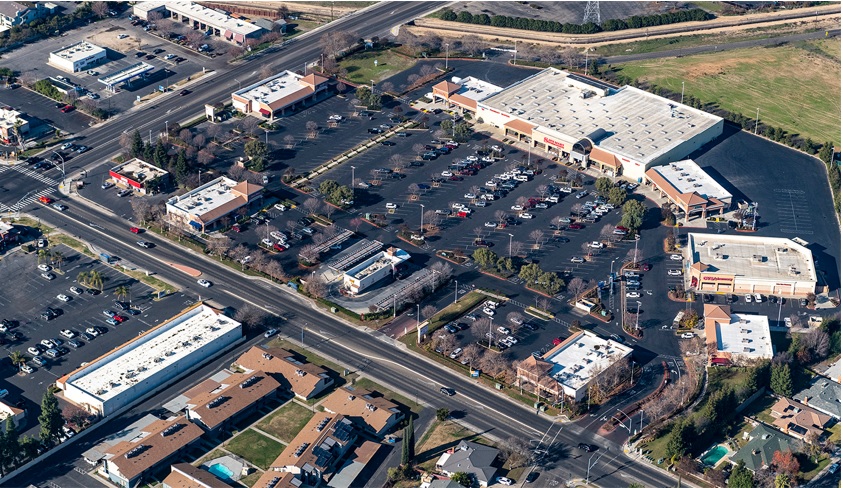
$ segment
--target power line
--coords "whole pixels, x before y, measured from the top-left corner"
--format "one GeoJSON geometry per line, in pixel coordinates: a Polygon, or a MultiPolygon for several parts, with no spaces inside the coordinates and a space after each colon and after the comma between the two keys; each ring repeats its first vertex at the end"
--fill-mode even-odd
{"type": "Polygon", "coordinates": [[[600,17],[599,0],[589,0],[586,5],[585,10],[583,21],[583,25],[589,22],[593,22],[598,25],[601,23],[600,17]]]}

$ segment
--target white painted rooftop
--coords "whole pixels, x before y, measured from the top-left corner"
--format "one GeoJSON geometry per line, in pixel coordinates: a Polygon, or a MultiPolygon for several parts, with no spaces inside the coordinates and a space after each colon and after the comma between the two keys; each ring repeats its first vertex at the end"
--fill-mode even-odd
{"type": "Polygon", "coordinates": [[[167,204],[192,215],[201,216],[240,197],[230,191],[238,183],[228,177],[221,177],[186,193],[168,200],[167,204]]]}
{"type": "Polygon", "coordinates": [[[189,18],[214,27],[222,31],[226,30],[245,35],[261,30],[263,29],[256,25],[241,19],[236,19],[216,10],[208,8],[193,2],[187,1],[150,1],[148,2],[139,2],[140,10],[149,11],[164,6],[169,12],[176,12],[189,18]]]}
{"type": "Polygon", "coordinates": [[[655,166],[651,169],[657,172],[681,194],[696,192],[705,198],[709,198],[713,197],[722,201],[728,201],[733,197],[728,191],[691,159],[687,159],[665,165],[655,166]]]}
{"type": "Polygon", "coordinates": [[[709,266],[708,272],[719,272],[757,280],[816,281],[816,272],[811,250],[787,238],[760,237],[740,235],[706,234],[690,233],[688,250],[691,254],[691,263],[701,262],[709,266]]]}
{"type": "Polygon", "coordinates": [[[105,52],[104,48],[95,45],[87,41],[82,41],[60,49],[51,53],[52,55],[73,61],[74,62],[105,52]]]}
{"type": "Polygon", "coordinates": [[[504,88],[473,77],[462,78],[452,77],[451,81],[462,86],[462,87],[457,93],[467,98],[477,101],[481,100],[501,91],[504,88]]]}
{"type": "Polygon", "coordinates": [[[15,110],[2,108],[0,111],[0,125],[4,128],[10,128],[14,127],[16,123],[20,118],[21,112],[15,110]]]}
{"type": "Polygon", "coordinates": [[[721,121],[721,118],[629,86],[614,90],[604,83],[591,80],[553,68],[547,68],[481,101],[483,105],[517,117],[541,127],[543,132],[556,133],[562,138],[591,138],[595,146],[646,164],[721,121]]]}
{"type": "Polygon", "coordinates": [[[305,86],[298,82],[303,76],[290,71],[284,71],[258,83],[249,86],[242,90],[235,92],[235,95],[242,97],[249,100],[258,101],[270,105],[303,89],[305,86]]]}
{"type": "Polygon", "coordinates": [[[773,358],[773,350],[768,317],[763,315],[731,314],[730,324],[716,322],[717,350],[749,358],[773,358]]]}
{"type": "Polygon", "coordinates": [[[550,374],[556,381],[576,391],[589,382],[594,374],[601,372],[616,362],[632,353],[631,348],[609,339],[605,339],[585,330],[577,339],[566,344],[561,348],[547,356],[543,359],[553,364],[550,374]]]}
{"type": "Polygon", "coordinates": [[[349,270],[346,274],[355,278],[361,280],[387,266],[400,263],[409,259],[409,253],[400,249],[396,249],[394,255],[389,255],[387,251],[383,251],[368,259],[356,267],[349,270]]]}
{"type": "Polygon", "coordinates": [[[240,327],[239,323],[217,312],[205,305],[200,305],[168,322],[124,346],[109,360],[100,362],[87,370],[84,375],[76,378],[71,382],[74,386],[103,401],[107,401],[138,383],[142,383],[157,372],[169,367],[203,346],[240,327]]]}
{"type": "Polygon", "coordinates": [[[137,181],[139,177],[143,176],[143,180],[151,179],[165,175],[167,171],[141,160],[137,158],[133,158],[128,161],[112,168],[111,171],[134,180],[137,181]]]}

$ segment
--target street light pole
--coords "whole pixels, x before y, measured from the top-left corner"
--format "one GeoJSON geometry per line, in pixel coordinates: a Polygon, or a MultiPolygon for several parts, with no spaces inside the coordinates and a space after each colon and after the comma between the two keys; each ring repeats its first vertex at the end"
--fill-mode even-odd
{"type": "Polygon", "coordinates": [[[423,237],[424,232],[423,223],[424,207],[426,207],[422,204],[420,204],[421,212],[421,216],[420,235],[422,235],[423,237]]]}
{"type": "Polygon", "coordinates": [[[636,324],[636,331],[640,330],[639,329],[639,318],[641,302],[637,300],[636,324]]]}
{"type": "Polygon", "coordinates": [[[421,304],[417,303],[417,331],[420,327],[420,305],[421,304]]]}
{"type": "Polygon", "coordinates": [[[448,71],[448,67],[449,43],[445,43],[446,51],[446,60],[445,69],[446,73],[448,71]]]}
{"type": "Polygon", "coordinates": [[[509,233],[509,258],[513,257],[512,256],[512,242],[513,234],[509,233]]]}
{"type": "Polygon", "coordinates": [[[168,125],[168,121],[165,121],[165,133],[168,143],[169,141],[169,136],[168,125]]]}
{"type": "Polygon", "coordinates": [[[681,101],[681,102],[679,103],[684,104],[684,93],[685,83],[683,80],[682,84],[681,101]]]}
{"type": "Polygon", "coordinates": [[[614,295],[614,287],[613,272],[613,268],[614,262],[618,259],[616,258],[611,261],[610,268],[610,273],[609,277],[610,283],[610,295],[614,295]]]}
{"type": "Polygon", "coordinates": [[[454,303],[458,302],[457,301],[458,289],[458,282],[455,278],[455,290],[454,303]]]}
{"type": "Polygon", "coordinates": [[[394,294],[393,299],[393,318],[397,317],[396,316],[396,306],[397,294],[394,294]]]}
{"type": "Polygon", "coordinates": [[[757,135],[758,123],[760,112],[760,108],[757,108],[757,111],[755,124],[754,135],[757,135]]]}
{"type": "Polygon", "coordinates": [[[590,471],[591,467],[595,466],[603,454],[603,451],[596,451],[589,459],[588,464],[587,462],[587,467],[586,486],[589,486],[590,471]],[[600,455],[594,463],[591,463],[591,459],[596,455],[599,453],[600,455]]]}
{"type": "Polygon", "coordinates": [[[304,332],[306,328],[307,323],[303,323],[301,331],[301,347],[304,348],[304,332]]]}

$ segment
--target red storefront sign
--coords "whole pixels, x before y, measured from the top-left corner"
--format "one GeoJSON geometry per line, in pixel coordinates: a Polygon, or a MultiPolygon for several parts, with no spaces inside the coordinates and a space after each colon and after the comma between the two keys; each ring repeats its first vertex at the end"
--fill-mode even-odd
{"type": "Polygon", "coordinates": [[[710,276],[701,276],[702,281],[722,281],[729,282],[733,281],[733,277],[722,277],[712,276],[708,275],[710,276]]]}
{"type": "Polygon", "coordinates": [[[562,149],[565,149],[565,144],[545,136],[543,139],[543,142],[562,149]]]}

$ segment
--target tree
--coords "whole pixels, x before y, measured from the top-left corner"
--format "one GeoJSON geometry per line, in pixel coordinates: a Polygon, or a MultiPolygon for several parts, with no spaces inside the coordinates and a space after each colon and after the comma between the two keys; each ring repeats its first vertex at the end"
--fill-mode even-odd
{"type": "Polygon", "coordinates": [[[643,222],[643,219],[646,208],[642,203],[636,200],[630,200],[623,205],[623,212],[621,224],[633,231],[639,230],[643,222]]]}
{"type": "Polygon", "coordinates": [[[266,166],[265,161],[269,153],[267,145],[262,141],[255,139],[246,143],[244,150],[246,156],[250,158],[250,169],[259,172],[264,170],[266,166]]]}
{"type": "Polygon", "coordinates": [[[437,420],[442,421],[443,421],[447,420],[450,415],[450,410],[446,408],[438,408],[436,412],[436,416],[437,420]]]}
{"type": "Polygon", "coordinates": [[[41,405],[41,413],[38,418],[40,426],[40,439],[46,444],[52,444],[59,436],[64,422],[58,404],[58,402],[52,390],[48,389],[44,394],[41,405]]]}
{"type": "Polygon", "coordinates": [[[363,221],[360,217],[354,217],[349,223],[352,228],[353,228],[355,233],[358,232],[360,226],[362,225],[363,221]]]}
{"type": "Polygon", "coordinates": [[[26,363],[27,357],[19,351],[13,351],[9,353],[9,357],[13,365],[14,366],[19,369],[22,365],[26,363]]]}
{"type": "Polygon", "coordinates": [[[665,452],[668,457],[672,459],[679,458],[687,453],[693,434],[693,424],[681,418],[674,423],[668,438],[665,452]]]}
{"type": "Polygon", "coordinates": [[[779,473],[774,480],[774,488],[790,488],[793,483],[791,476],[786,473],[779,473]]]}
{"type": "Polygon", "coordinates": [[[119,300],[123,301],[130,296],[131,291],[129,286],[123,285],[119,285],[113,292],[115,296],[119,300]]]}
{"type": "Polygon", "coordinates": [[[542,240],[544,236],[544,232],[543,231],[539,229],[534,229],[529,235],[529,237],[533,240],[534,240],[536,248],[540,248],[540,243],[542,240]]]}
{"type": "Polygon", "coordinates": [[[581,294],[586,290],[587,284],[581,277],[576,277],[571,279],[568,285],[568,290],[573,296],[575,300],[578,300],[581,294]]]}
{"type": "Polygon", "coordinates": [[[791,451],[780,451],[778,450],[773,453],[772,463],[775,467],[775,471],[778,473],[785,473],[789,475],[794,476],[800,471],[800,463],[791,451]]]}
{"type": "Polygon", "coordinates": [[[131,137],[130,150],[130,155],[133,157],[139,157],[143,155],[144,150],[145,146],[142,138],[138,130],[135,130],[131,137]]]}
{"type": "Polygon", "coordinates": [[[429,319],[433,317],[436,313],[438,310],[435,306],[431,305],[427,305],[421,308],[421,316],[425,319],[429,319]]]}
{"type": "Polygon", "coordinates": [[[616,187],[614,187],[609,190],[607,199],[609,203],[616,207],[623,205],[627,198],[627,192],[623,189],[616,187]]]}
{"type": "Polygon", "coordinates": [[[321,206],[321,202],[315,198],[309,198],[304,202],[303,207],[307,212],[308,215],[312,215],[317,213],[321,206]]]}
{"type": "Polygon", "coordinates": [[[754,484],[752,471],[746,468],[744,461],[741,459],[733,469],[728,481],[729,488],[753,488],[754,484]]]}
{"type": "Polygon", "coordinates": [[[611,179],[607,177],[599,177],[595,182],[595,187],[599,194],[605,198],[608,197],[609,191],[615,187],[611,179]]]}
{"type": "Polygon", "coordinates": [[[523,437],[517,437],[511,436],[503,442],[498,445],[500,449],[511,469],[519,468],[527,465],[530,460],[531,447],[527,438],[523,437]]]}
{"type": "Polygon", "coordinates": [[[246,330],[255,330],[264,324],[269,317],[269,315],[261,309],[250,304],[245,304],[236,310],[233,319],[241,323],[246,330]]]}
{"type": "Polygon", "coordinates": [[[472,257],[477,264],[482,268],[487,269],[491,267],[496,263],[497,259],[497,255],[492,251],[486,248],[478,248],[473,252],[472,257]]]}
{"type": "Polygon", "coordinates": [[[3,469],[5,475],[7,463],[10,467],[15,465],[20,454],[20,442],[16,425],[12,416],[7,416],[5,422],[5,431],[2,435],[2,444],[0,444],[0,459],[2,459],[3,469]]]}
{"type": "Polygon", "coordinates": [[[472,486],[472,477],[468,473],[462,472],[456,472],[451,475],[450,479],[456,483],[460,484],[461,486],[468,487],[472,486]]]}
{"type": "Polygon", "coordinates": [[[222,262],[222,259],[227,253],[231,248],[233,244],[233,240],[229,237],[224,235],[211,239],[208,244],[211,254],[217,254],[222,262]]]}
{"type": "Polygon", "coordinates": [[[793,394],[792,373],[790,364],[786,363],[776,364],[772,365],[771,373],[770,388],[777,394],[785,397],[789,397],[793,394]]]}

